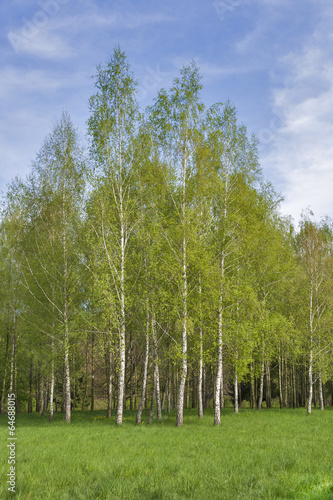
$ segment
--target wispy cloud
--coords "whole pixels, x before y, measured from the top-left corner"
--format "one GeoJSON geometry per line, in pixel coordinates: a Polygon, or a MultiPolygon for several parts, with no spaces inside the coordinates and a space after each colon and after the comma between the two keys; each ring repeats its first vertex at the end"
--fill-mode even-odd
{"type": "Polygon", "coordinates": [[[8,38],[16,52],[19,52],[47,59],[62,60],[72,57],[75,53],[73,49],[66,41],[64,37],[60,34],[54,33],[52,30],[44,28],[37,31],[36,33],[29,37],[23,37],[17,33],[11,32],[9,33],[8,38]]]}
{"type": "Polygon", "coordinates": [[[283,116],[283,125],[275,134],[273,138],[273,149],[262,159],[265,166],[282,178],[281,186],[286,200],[283,206],[283,210],[290,213],[297,219],[300,215],[301,210],[308,206],[314,211],[316,216],[320,217],[333,211],[332,187],[333,183],[333,121],[332,117],[333,101],[333,41],[330,31],[330,27],[333,20],[332,12],[326,11],[325,18],[319,24],[302,51],[291,53],[282,59],[281,63],[287,71],[282,85],[273,91],[273,103],[276,113],[283,116]]]}

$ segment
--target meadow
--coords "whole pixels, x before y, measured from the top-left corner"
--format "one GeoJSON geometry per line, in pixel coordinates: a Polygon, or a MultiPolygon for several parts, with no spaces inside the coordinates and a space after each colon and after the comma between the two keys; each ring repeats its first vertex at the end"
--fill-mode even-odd
{"type": "Polygon", "coordinates": [[[207,500],[266,499],[308,499],[333,500],[333,455],[332,451],[333,411],[330,407],[323,412],[316,410],[310,415],[303,409],[264,409],[260,412],[242,408],[237,416],[231,408],[223,410],[221,427],[213,427],[213,410],[205,410],[204,418],[199,422],[196,410],[184,410],[184,427],[175,428],[176,412],[164,413],[162,422],[147,423],[147,412],[144,412],[143,425],[135,426],[135,412],[125,411],[123,425],[116,428],[114,416],[107,420],[104,411],[86,412],[74,411],[71,425],[64,424],[64,414],[56,413],[54,422],[50,424],[48,418],[33,414],[17,414],[16,483],[16,495],[7,491],[6,476],[9,470],[6,442],[8,435],[6,415],[0,416],[0,433],[1,439],[0,470],[1,476],[0,499],[10,498],[38,500],[139,499],[203,499],[207,500]]]}

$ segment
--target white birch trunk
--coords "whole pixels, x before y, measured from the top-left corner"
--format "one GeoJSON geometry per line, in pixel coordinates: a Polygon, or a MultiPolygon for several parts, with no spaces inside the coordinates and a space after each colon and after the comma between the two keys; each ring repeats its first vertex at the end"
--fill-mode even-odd
{"type": "Polygon", "coordinates": [[[182,360],[180,380],[179,387],[178,395],[177,416],[177,420],[176,425],[179,427],[183,425],[183,417],[184,397],[185,387],[187,372],[187,272],[186,249],[186,240],[184,234],[183,241],[183,273],[182,277],[183,283],[183,320],[182,343],[182,360]]]}
{"type": "Polygon", "coordinates": [[[52,422],[53,420],[54,408],[53,404],[54,394],[54,379],[55,381],[54,372],[54,342],[52,339],[52,354],[51,369],[51,373],[50,392],[50,402],[49,421],[52,422]]]}
{"type": "Polygon", "coordinates": [[[152,320],[152,334],[154,350],[154,380],[156,392],[157,414],[158,421],[162,419],[161,407],[160,390],[159,368],[158,361],[158,354],[156,332],[156,323],[154,314],[153,313],[152,320]]]}
{"type": "Polygon", "coordinates": [[[324,403],[323,388],[321,372],[319,374],[319,378],[318,382],[319,386],[319,392],[320,406],[320,410],[324,411],[324,403]]]}
{"type": "Polygon", "coordinates": [[[119,202],[120,206],[120,229],[121,243],[120,247],[121,255],[120,284],[121,314],[120,333],[119,344],[120,364],[120,368],[118,382],[118,397],[116,417],[116,425],[122,425],[123,414],[125,383],[125,355],[126,357],[125,348],[125,307],[125,230],[123,206],[122,177],[122,171],[121,152],[120,154],[120,184],[119,188],[120,198],[119,202]]]}
{"type": "MultiPolygon", "coordinates": [[[[15,315],[14,317],[13,335],[12,342],[11,358],[10,367],[10,380],[9,393],[11,394],[13,393],[14,383],[14,363],[16,344],[16,334],[15,315]]],[[[15,399],[16,397],[18,395],[15,395],[15,399]]]]}
{"type": "Polygon", "coordinates": [[[44,375],[42,375],[41,378],[39,390],[40,407],[39,408],[39,415],[42,415],[43,411],[44,399],[44,375]]]}
{"type": "Polygon", "coordinates": [[[202,392],[203,378],[203,342],[202,319],[202,294],[201,279],[200,277],[199,286],[199,309],[200,317],[199,322],[200,320],[199,343],[199,363],[198,386],[198,417],[203,419],[203,396],[202,392]]]}
{"type": "Polygon", "coordinates": [[[152,423],[153,421],[154,408],[156,392],[156,372],[154,369],[153,380],[153,387],[152,392],[151,405],[148,419],[148,423],[152,423]]]}
{"type": "Polygon", "coordinates": [[[309,378],[309,395],[307,407],[307,414],[311,414],[312,409],[313,387],[313,356],[314,358],[313,351],[313,287],[311,283],[310,298],[310,313],[309,317],[310,335],[310,345],[309,366],[309,370],[308,374],[309,378]]]}
{"type": "Polygon", "coordinates": [[[111,417],[112,405],[112,352],[111,343],[110,341],[108,356],[108,372],[107,389],[108,393],[107,395],[108,401],[107,412],[106,417],[109,418],[111,417]]]}
{"type": "Polygon", "coordinates": [[[147,316],[146,335],[146,348],[145,352],[144,371],[143,377],[142,394],[141,399],[137,413],[136,421],[136,425],[141,423],[142,413],[144,406],[146,397],[147,383],[148,366],[149,358],[149,319],[147,316]]]}
{"type": "Polygon", "coordinates": [[[263,358],[261,364],[260,383],[259,396],[258,400],[258,404],[257,408],[259,412],[260,411],[262,407],[263,398],[264,380],[264,360],[263,358]]]}
{"type": "Polygon", "coordinates": [[[222,379],[223,365],[223,358],[222,360],[223,350],[222,338],[223,332],[223,287],[224,265],[224,253],[223,251],[221,261],[221,279],[219,303],[219,314],[218,337],[218,356],[217,371],[215,389],[214,414],[214,424],[219,426],[221,424],[220,407],[221,383],[222,379]]]}
{"type": "Polygon", "coordinates": [[[235,369],[234,387],[234,399],[235,397],[234,412],[237,413],[238,413],[239,409],[238,397],[238,377],[237,366],[235,369]]]}
{"type": "Polygon", "coordinates": [[[4,414],[4,407],[6,383],[7,373],[7,369],[9,354],[9,329],[7,332],[6,347],[6,349],[4,365],[4,371],[2,383],[2,390],[1,399],[0,410],[0,414],[4,414]]]}
{"type": "Polygon", "coordinates": [[[70,424],[71,418],[71,400],[70,383],[70,379],[69,356],[69,347],[68,330],[68,326],[66,325],[65,348],[65,355],[64,359],[65,367],[65,421],[70,424]]]}

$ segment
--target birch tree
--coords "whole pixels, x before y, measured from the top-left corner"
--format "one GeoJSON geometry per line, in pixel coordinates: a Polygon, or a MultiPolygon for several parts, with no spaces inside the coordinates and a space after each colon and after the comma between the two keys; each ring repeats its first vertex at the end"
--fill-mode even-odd
{"type": "Polygon", "coordinates": [[[200,119],[203,111],[203,105],[199,99],[201,87],[199,72],[195,64],[191,64],[183,67],[179,78],[174,79],[173,85],[168,94],[164,89],[160,91],[154,105],[150,111],[150,117],[159,149],[161,159],[167,164],[174,179],[174,193],[172,198],[180,229],[179,240],[175,239],[175,235],[169,235],[168,239],[175,257],[179,279],[179,294],[181,305],[181,371],[178,391],[177,426],[183,426],[183,417],[184,395],[187,372],[188,342],[188,253],[190,228],[189,224],[190,200],[190,179],[193,174],[194,166],[194,155],[200,119]]]}
{"type": "Polygon", "coordinates": [[[321,225],[312,221],[309,213],[305,213],[302,218],[300,231],[298,237],[299,252],[306,278],[305,284],[307,295],[307,308],[305,309],[308,317],[306,328],[307,333],[308,363],[308,373],[309,393],[307,405],[307,412],[311,415],[312,407],[314,376],[314,368],[319,368],[319,376],[321,385],[320,368],[320,359],[323,354],[332,350],[332,338],[323,336],[323,319],[328,306],[329,298],[328,291],[331,285],[332,247],[332,233],[325,224],[321,225]]]}
{"type": "Polygon", "coordinates": [[[119,346],[118,396],[117,405],[116,424],[121,426],[123,416],[125,381],[126,343],[126,310],[127,306],[126,287],[126,270],[130,239],[135,227],[135,207],[136,202],[132,197],[131,187],[133,182],[134,165],[133,160],[133,149],[137,131],[138,107],[135,99],[136,83],[129,68],[125,54],[120,48],[116,47],[112,57],[105,67],[98,66],[95,81],[96,93],[91,97],[89,102],[91,115],[88,121],[88,130],[91,140],[91,154],[96,174],[94,182],[99,194],[98,199],[99,210],[95,230],[102,245],[109,268],[108,276],[114,291],[116,312],[115,325],[118,331],[119,339],[119,346]]]}
{"type": "Polygon", "coordinates": [[[22,210],[19,216],[22,220],[18,234],[19,247],[18,252],[21,267],[22,285],[26,292],[28,308],[23,320],[37,328],[43,340],[47,340],[47,352],[51,352],[50,418],[52,419],[53,410],[54,366],[55,352],[60,348],[63,354],[65,379],[65,419],[69,424],[71,416],[70,360],[71,325],[74,315],[75,308],[79,301],[79,286],[77,272],[79,257],[78,253],[83,190],[84,186],[84,166],[82,160],[82,151],[78,142],[78,135],[67,112],[63,112],[59,121],[55,124],[51,133],[46,139],[33,164],[33,171],[26,183],[21,183],[18,195],[21,199],[22,210]]]}

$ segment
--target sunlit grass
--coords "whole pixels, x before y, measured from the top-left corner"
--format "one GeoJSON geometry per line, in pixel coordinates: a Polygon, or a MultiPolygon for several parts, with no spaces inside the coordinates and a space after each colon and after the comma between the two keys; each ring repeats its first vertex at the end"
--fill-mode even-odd
{"type": "MultiPolygon", "coordinates": [[[[103,412],[74,412],[71,425],[65,425],[63,414],[56,414],[54,422],[50,424],[47,419],[34,414],[17,416],[17,499],[149,499],[270,499],[281,498],[332,500],[333,496],[333,459],[332,448],[333,412],[330,408],[322,412],[315,409],[310,417],[304,409],[294,410],[263,410],[259,412],[243,409],[236,416],[230,408],[223,411],[221,428],[213,427],[213,412],[206,410],[203,420],[198,421],[195,410],[185,410],[183,428],[175,428],[176,413],[164,414],[162,422],[148,425],[146,412],[141,426],[135,426],[135,412],[125,411],[123,425],[116,428],[114,416],[109,421],[103,412]]],[[[5,481],[8,471],[6,445],[7,432],[5,416],[1,416],[1,443],[0,465],[1,475],[0,498],[7,498],[5,481]]]]}

